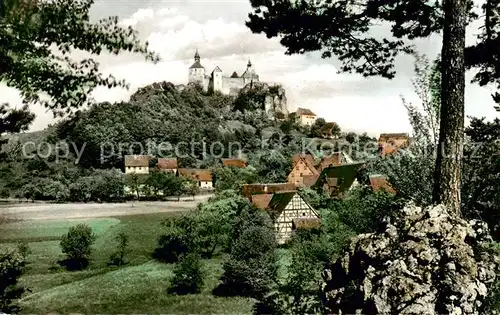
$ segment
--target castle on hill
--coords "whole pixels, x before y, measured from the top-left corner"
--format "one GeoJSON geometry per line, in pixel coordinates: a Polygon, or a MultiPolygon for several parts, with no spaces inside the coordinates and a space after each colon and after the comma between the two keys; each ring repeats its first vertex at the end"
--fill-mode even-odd
{"type": "Polygon", "coordinates": [[[200,61],[200,56],[197,49],[194,58],[194,63],[189,67],[188,82],[200,84],[205,91],[219,91],[224,94],[237,95],[240,90],[250,83],[259,82],[259,78],[254,69],[250,60],[248,61],[246,70],[239,76],[235,70],[230,76],[227,76],[217,65],[210,74],[207,74],[205,69],[200,61]]]}

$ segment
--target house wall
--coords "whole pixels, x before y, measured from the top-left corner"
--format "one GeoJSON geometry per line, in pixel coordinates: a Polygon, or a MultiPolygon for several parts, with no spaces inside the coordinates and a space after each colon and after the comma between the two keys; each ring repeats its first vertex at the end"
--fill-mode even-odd
{"type": "Polygon", "coordinates": [[[316,116],[312,115],[301,115],[300,120],[301,124],[303,125],[307,125],[309,126],[313,125],[316,120],[316,116]]]}
{"type": "Polygon", "coordinates": [[[286,242],[291,238],[293,231],[292,226],[292,222],[294,219],[305,218],[318,218],[318,214],[310,207],[304,201],[298,194],[295,194],[293,198],[285,208],[285,209],[279,216],[274,223],[274,226],[276,230],[276,236],[278,244],[282,244],[286,242]]]}
{"type": "Polygon", "coordinates": [[[202,84],[203,84],[204,79],[205,75],[205,69],[203,68],[191,68],[193,69],[189,69],[188,80],[188,82],[196,82],[202,84]]]}
{"type": "Polygon", "coordinates": [[[303,186],[304,184],[304,180],[303,176],[312,175],[314,174],[303,160],[299,160],[295,165],[288,177],[288,182],[294,184],[298,186],[303,186]]]}
{"type": "Polygon", "coordinates": [[[213,188],[212,181],[200,181],[199,183],[199,187],[203,189],[206,189],[213,188]]]}
{"type": "Polygon", "coordinates": [[[149,172],[149,166],[133,167],[127,166],[129,167],[125,167],[125,174],[129,174],[133,173],[140,174],[148,174],[149,172]]]}

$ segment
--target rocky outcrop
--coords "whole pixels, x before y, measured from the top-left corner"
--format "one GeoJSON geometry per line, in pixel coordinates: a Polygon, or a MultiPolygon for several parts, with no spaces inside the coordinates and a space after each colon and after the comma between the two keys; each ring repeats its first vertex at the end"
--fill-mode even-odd
{"type": "Polygon", "coordinates": [[[287,101],[285,89],[281,85],[277,84],[271,84],[260,82],[253,82],[248,84],[243,88],[241,92],[245,93],[251,90],[258,90],[264,97],[262,107],[271,117],[277,117],[276,113],[280,113],[286,117],[288,114],[287,101]]]}
{"type": "Polygon", "coordinates": [[[324,270],[323,277],[325,282],[323,287],[324,301],[328,312],[332,314],[469,314],[477,314],[488,292],[487,288],[494,281],[499,264],[499,258],[494,252],[484,249],[491,241],[486,224],[479,221],[468,222],[457,216],[448,212],[444,206],[439,206],[424,208],[409,205],[396,215],[385,219],[382,229],[378,233],[362,234],[352,240],[348,252],[333,264],[324,270]]]}

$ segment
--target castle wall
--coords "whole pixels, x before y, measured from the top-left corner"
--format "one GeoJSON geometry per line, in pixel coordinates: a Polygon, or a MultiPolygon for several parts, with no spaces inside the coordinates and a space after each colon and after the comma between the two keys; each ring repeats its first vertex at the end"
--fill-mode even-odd
{"type": "Polygon", "coordinates": [[[241,90],[244,86],[244,79],[242,78],[233,78],[225,76],[223,76],[222,79],[222,92],[225,94],[233,95],[237,95],[240,89],[241,90]]]}

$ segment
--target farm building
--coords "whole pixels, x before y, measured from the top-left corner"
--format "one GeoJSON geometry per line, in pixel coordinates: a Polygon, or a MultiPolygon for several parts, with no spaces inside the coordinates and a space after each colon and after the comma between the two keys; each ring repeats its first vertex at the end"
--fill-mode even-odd
{"type": "Polygon", "coordinates": [[[242,159],[238,158],[222,158],[221,160],[224,167],[232,167],[243,168],[247,166],[247,162],[242,159]]]}
{"type": "Polygon", "coordinates": [[[170,172],[175,174],[177,172],[178,166],[177,158],[158,158],[157,166],[160,171],[165,172],[170,172]]]}
{"type": "Polygon", "coordinates": [[[191,179],[197,182],[199,187],[202,189],[211,189],[213,188],[212,179],[212,174],[210,170],[206,169],[193,169],[181,168],[179,169],[178,170],[178,175],[187,178],[191,179]]]}
{"type": "Polygon", "coordinates": [[[278,244],[284,244],[290,239],[294,230],[298,228],[311,228],[320,224],[320,220],[317,212],[295,191],[290,191],[274,193],[266,208],[274,224],[278,244]]]}
{"type": "Polygon", "coordinates": [[[151,160],[151,156],[145,155],[125,155],[124,160],[124,166],[125,174],[129,174],[133,173],[140,174],[148,174],[149,172],[149,161],[151,160]]]}

